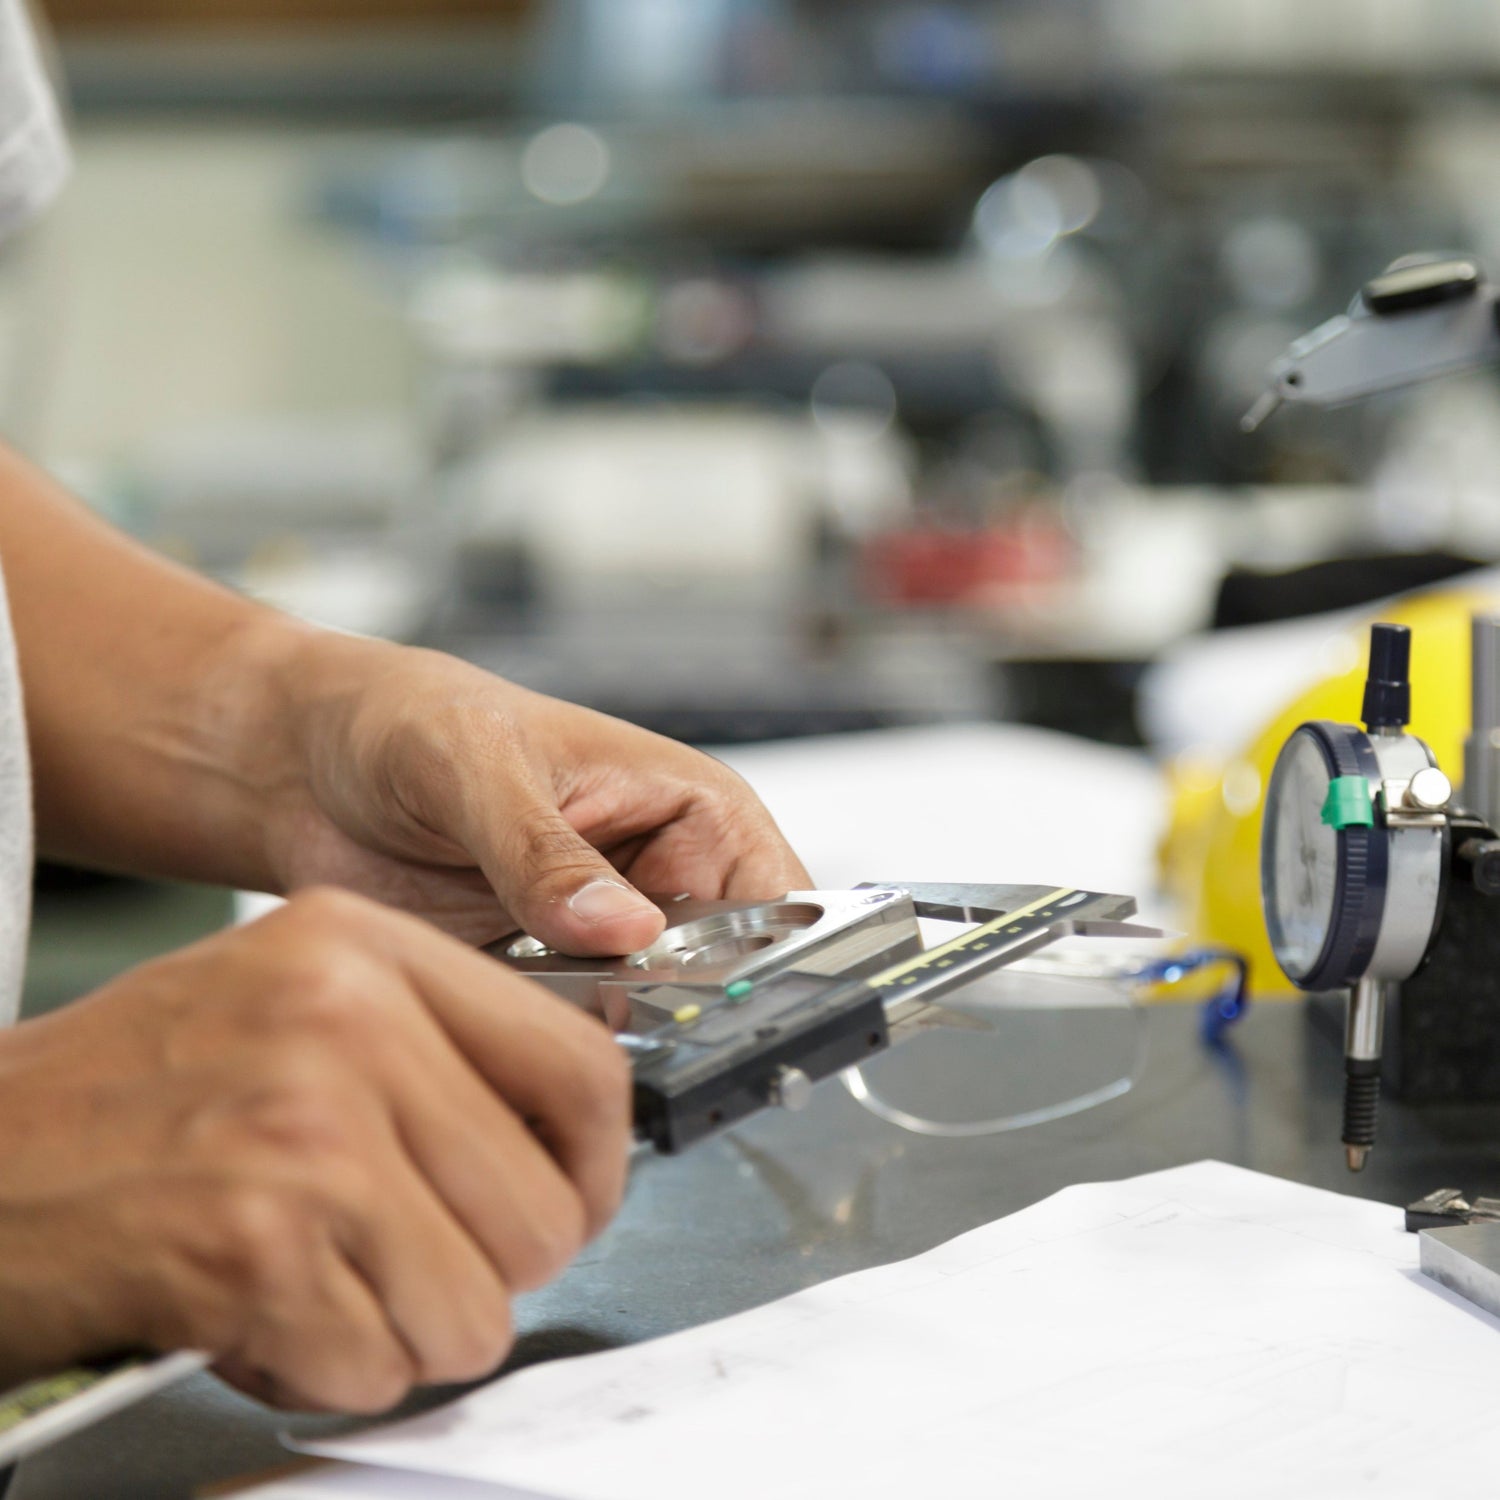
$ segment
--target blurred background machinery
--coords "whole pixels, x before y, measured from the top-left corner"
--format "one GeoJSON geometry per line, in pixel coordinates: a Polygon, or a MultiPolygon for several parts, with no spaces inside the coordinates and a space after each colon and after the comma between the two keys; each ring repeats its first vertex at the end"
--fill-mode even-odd
{"type": "MultiPolygon", "coordinates": [[[[1061,783],[1034,791],[1060,837],[1126,844],[1165,821],[1165,779],[1143,772],[1128,839],[1093,759],[1068,760],[1080,738],[1118,747],[1130,770],[1171,763],[1182,796],[1167,846],[1167,897],[1205,934],[1265,954],[1237,892],[1251,889],[1265,754],[1292,699],[1354,676],[1363,606],[1500,561],[1500,390],[1489,370],[1331,414],[1289,410],[1251,436],[1237,427],[1275,356],[1400,251],[1459,248],[1500,270],[1500,6],[1474,0],[861,0],[41,0],[74,109],[79,173],[54,216],[0,268],[0,430],[146,539],[312,619],[445,647],[515,678],[778,772],[756,743],[834,736],[833,765],[878,733],[981,723],[1057,731],[1061,783]]],[[[988,863],[942,877],[1007,878],[1012,827],[975,829],[988,863]]],[[[1143,854],[1139,876],[1062,866],[1058,878],[1146,892],[1156,873],[1143,854]]],[[[991,737],[974,774],[1004,778],[1036,756],[991,737]]]]}

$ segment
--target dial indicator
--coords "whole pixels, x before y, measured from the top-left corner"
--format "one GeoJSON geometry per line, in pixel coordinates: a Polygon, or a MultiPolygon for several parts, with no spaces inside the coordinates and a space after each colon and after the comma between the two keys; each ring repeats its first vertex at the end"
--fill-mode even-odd
{"type": "Polygon", "coordinates": [[[1334,775],[1323,748],[1316,737],[1299,730],[1288,742],[1276,764],[1267,797],[1263,883],[1264,908],[1273,949],[1287,976],[1298,984],[1312,975],[1328,946],[1338,888],[1339,832],[1322,816],[1334,775]]]}

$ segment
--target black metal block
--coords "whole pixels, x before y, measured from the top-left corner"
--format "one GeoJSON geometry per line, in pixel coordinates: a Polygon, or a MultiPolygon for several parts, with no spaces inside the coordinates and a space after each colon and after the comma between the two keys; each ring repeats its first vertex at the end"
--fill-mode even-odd
{"type": "Polygon", "coordinates": [[[1414,1104],[1500,1101],[1500,899],[1486,895],[1456,871],[1451,880],[1438,936],[1426,967],[1405,983],[1387,1015],[1384,1054],[1386,1087],[1395,1098],[1414,1104]]]}

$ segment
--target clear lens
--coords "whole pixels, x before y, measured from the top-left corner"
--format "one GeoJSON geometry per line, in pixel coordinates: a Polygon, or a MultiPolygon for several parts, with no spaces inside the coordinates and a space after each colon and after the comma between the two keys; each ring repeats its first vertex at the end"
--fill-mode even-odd
{"type": "Polygon", "coordinates": [[[1048,951],[982,980],[942,1003],[960,1023],[950,1027],[936,1025],[843,1076],[846,1088],[865,1108],[903,1129],[933,1137],[962,1138],[1004,1133],[1075,1115],[1128,1093],[1143,1073],[1148,1057],[1147,995],[1210,969],[1223,970],[1228,987],[1204,1013],[1231,1022],[1242,1007],[1242,970],[1231,954],[1205,952],[1171,957],[1133,953],[1101,954],[1096,939],[1048,951]]]}

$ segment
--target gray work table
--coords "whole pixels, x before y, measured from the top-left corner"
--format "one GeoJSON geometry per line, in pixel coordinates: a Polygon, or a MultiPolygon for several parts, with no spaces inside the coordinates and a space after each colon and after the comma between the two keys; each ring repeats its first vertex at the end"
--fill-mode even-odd
{"type": "MultiPolygon", "coordinates": [[[[1151,1052],[1143,1078],[1130,1094],[1080,1116],[1008,1135],[948,1142],[909,1135],[865,1113],[838,1085],[823,1085],[801,1115],[766,1114],[680,1158],[642,1157],[617,1223],[557,1284],[522,1301],[514,1365],[636,1341],[735,1312],[841,1274],[914,1254],[1076,1182],[1118,1178],[1210,1157],[1318,1185],[1401,1203],[1444,1184],[1491,1192],[1500,1187],[1500,1108],[1410,1111],[1386,1105],[1382,1140],[1362,1178],[1346,1174],[1339,1144],[1339,1059],[1333,1046],[1310,1030],[1301,1004],[1254,1007],[1222,1054],[1201,1045],[1194,1008],[1163,1006],[1150,1015],[1151,1052]]],[[[197,1487],[283,1462],[275,1434],[285,1422],[203,1376],[88,1431],[23,1466],[9,1500],[186,1500],[197,1487]]],[[[1088,1048],[1087,1012],[1082,1012],[1074,1045],[1088,1048]]]]}

